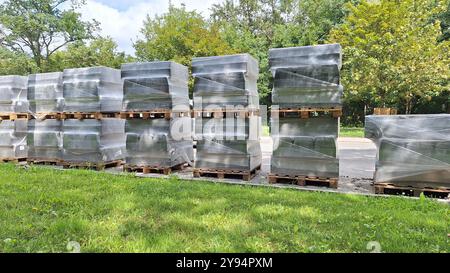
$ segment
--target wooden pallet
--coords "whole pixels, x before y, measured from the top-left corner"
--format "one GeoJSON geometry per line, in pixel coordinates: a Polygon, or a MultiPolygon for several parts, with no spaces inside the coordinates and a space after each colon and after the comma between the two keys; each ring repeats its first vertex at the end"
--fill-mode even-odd
{"type": "Polygon", "coordinates": [[[119,116],[123,119],[157,119],[161,118],[170,119],[173,117],[191,117],[191,115],[190,111],[182,112],[173,112],[170,110],[164,110],[145,111],[139,112],[120,112],[119,116]]]}
{"type": "Polygon", "coordinates": [[[27,158],[0,158],[0,163],[13,163],[17,164],[22,162],[26,162],[27,160],[27,158]]]}
{"type": "Polygon", "coordinates": [[[157,174],[170,175],[174,171],[184,170],[187,166],[188,165],[184,163],[172,167],[152,166],[141,166],[131,165],[125,164],[124,169],[125,172],[134,172],[146,174],[152,174],[150,173],[157,174]]]}
{"type": "Polygon", "coordinates": [[[9,120],[26,119],[30,119],[31,115],[27,113],[0,113],[0,121],[3,120],[9,120]]]}
{"type": "Polygon", "coordinates": [[[261,166],[257,167],[251,171],[233,170],[208,169],[194,169],[193,174],[193,176],[197,178],[204,177],[209,177],[221,179],[235,179],[247,181],[251,181],[259,172],[261,170],[261,166]]]}
{"type": "Polygon", "coordinates": [[[288,108],[272,109],[272,113],[276,115],[277,114],[281,117],[298,117],[304,119],[313,118],[311,117],[330,116],[330,115],[334,118],[338,118],[342,116],[343,112],[341,107],[333,107],[325,108],[327,107],[322,108],[318,107],[306,107],[304,108],[288,108]]]}
{"type": "Polygon", "coordinates": [[[325,187],[337,189],[338,185],[339,178],[320,177],[310,176],[303,176],[299,175],[297,176],[289,175],[269,174],[268,176],[270,184],[293,184],[301,186],[308,186],[325,187]]]}
{"type": "Polygon", "coordinates": [[[218,109],[216,110],[194,110],[193,112],[195,117],[217,118],[248,118],[254,116],[259,116],[261,111],[257,110],[236,109],[230,110],[218,109]]]}
{"type": "Polygon", "coordinates": [[[50,113],[36,113],[31,116],[30,119],[43,120],[52,119],[61,120],[62,118],[63,113],[52,112],[50,113]]]}
{"type": "Polygon", "coordinates": [[[374,108],[374,115],[397,115],[397,109],[393,108],[374,108]]]}
{"type": "Polygon", "coordinates": [[[112,168],[119,167],[123,165],[123,161],[121,160],[115,160],[117,161],[105,162],[94,163],[86,162],[71,162],[61,161],[60,164],[65,169],[73,169],[71,168],[80,169],[87,169],[101,171],[105,170],[107,168],[112,168]]]}
{"type": "Polygon", "coordinates": [[[92,113],[74,112],[70,112],[72,113],[63,113],[60,115],[61,119],[65,120],[66,119],[76,119],[80,120],[87,119],[94,119],[99,120],[107,118],[118,118],[120,117],[119,113],[104,113],[98,112],[92,113]]]}
{"type": "Polygon", "coordinates": [[[397,195],[408,196],[419,197],[422,193],[426,196],[429,197],[447,199],[445,198],[450,198],[450,188],[421,188],[410,186],[401,186],[395,185],[391,183],[375,183],[374,186],[376,194],[397,195]]]}
{"type": "Polygon", "coordinates": [[[27,161],[28,164],[31,165],[46,165],[55,166],[59,166],[62,164],[60,159],[52,159],[34,158],[28,158],[27,161]]]}

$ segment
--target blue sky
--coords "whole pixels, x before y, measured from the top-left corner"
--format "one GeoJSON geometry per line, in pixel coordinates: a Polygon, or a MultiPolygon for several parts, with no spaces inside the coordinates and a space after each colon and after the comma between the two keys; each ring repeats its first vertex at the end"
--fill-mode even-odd
{"type": "MultiPolygon", "coordinates": [[[[143,25],[143,21],[147,15],[154,16],[166,12],[169,5],[169,0],[87,0],[87,4],[81,8],[80,12],[82,13],[84,19],[95,19],[100,22],[101,32],[102,36],[109,36],[117,41],[120,50],[130,54],[134,54],[134,50],[132,46],[133,42],[141,36],[139,32],[143,25]]],[[[209,16],[210,12],[209,8],[215,3],[219,3],[224,0],[172,0],[172,4],[178,6],[182,3],[186,4],[187,9],[192,10],[194,9],[200,12],[205,16],[209,16]]]]}

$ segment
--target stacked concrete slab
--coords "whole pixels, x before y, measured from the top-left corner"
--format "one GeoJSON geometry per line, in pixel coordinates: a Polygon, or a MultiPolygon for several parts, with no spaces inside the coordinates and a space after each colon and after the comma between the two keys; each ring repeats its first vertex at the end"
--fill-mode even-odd
{"type": "Polygon", "coordinates": [[[122,160],[125,158],[126,151],[125,146],[125,135],[124,130],[125,124],[125,120],[114,118],[100,119],[102,120],[92,119],[86,119],[82,120],[72,119],[68,119],[63,121],[62,129],[63,133],[63,152],[62,157],[64,162],[73,163],[88,163],[99,164],[122,160]]]}
{"type": "Polygon", "coordinates": [[[240,54],[236,55],[194,58],[192,62],[192,67],[194,79],[194,90],[193,97],[195,110],[216,109],[238,106],[250,110],[255,110],[259,109],[259,98],[257,88],[257,82],[259,71],[257,60],[248,54],[240,54]]]}
{"type": "Polygon", "coordinates": [[[30,112],[33,114],[42,113],[58,113],[62,111],[63,107],[63,72],[56,72],[54,73],[33,74],[28,77],[28,90],[27,94],[30,108],[30,112]]]}
{"type": "Polygon", "coordinates": [[[374,140],[378,149],[378,154],[375,177],[375,183],[386,183],[401,186],[410,186],[422,188],[450,188],[450,115],[444,114],[442,115],[410,115],[388,116],[367,116],[365,132],[367,138],[374,140]]]}
{"type": "Polygon", "coordinates": [[[28,122],[27,147],[28,145],[28,157],[30,161],[38,160],[43,161],[51,161],[56,162],[62,159],[62,121],[57,118],[41,120],[38,115],[45,115],[50,113],[54,114],[61,113],[63,106],[63,72],[35,74],[28,76],[28,90],[27,94],[29,103],[29,110],[34,118],[28,122]]]}
{"type": "Polygon", "coordinates": [[[197,154],[194,168],[203,170],[244,171],[253,171],[261,165],[260,131],[259,102],[257,88],[258,70],[258,62],[248,54],[240,54],[240,55],[222,56],[198,58],[193,58],[194,93],[195,131],[197,141],[197,154]]]}
{"type": "Polygon", "coordinates": [[[0,76],[0,113],[28,113],[27,90],[27,77],[19,76],[0,76]]]}
{"type": "Polygon", "coordinates": [[[192,125],[190,114],[190,110],[188,90],[188,68],[174,62],[150,62],[146,63],[134,63],[122,65],[122,76],[124,83],[124,92],[123,113],[145,113],[149,114],[146,118],[140,117],[127,119],[125,128],[126,134],[126,145],[127,151],[126,164],[130,166],[142,167],[169,168],[193,162],[192,125]]]}
{"type": "Polygon", "coordinates": [[[134,63],[122,65],[121,72],[124,84],[123,88],[124,92],[123,111],[129,112],[133,112],[174,109],[175,110],[189,111],[188,80],[188,68],[175,62],[148,62],[146,63],[134,63]]]}
{"type": "Polygon", "coordinates": [[[19,119],[17,120],[0,120],[0,159],[18,159],[27,157],[27,119],[19,119]]]}
{"type": "Polygon", "coordinates": [[[104,67],[91,67],[89,68],[65,69],[63,73],[63,90],[64,104],[63,111],[68,113],[77,112],[81,112],[86,113],[90,112],[113,113],[120,112],[122,107],[123,91],[120,70],[104,67]]]}
{"type": "Polygon", "coordinates": [[[285,176],[303,176],[325,178],[339,178],[339,161],[337,155],[337,141],[339,130],[339,118],[329,114],[330,111],[341,107],[341,100],[343,88],[340,84],[339,75],[342,63],[341,45],[333,44],[325,45],[278,49],[271,49],[269,53],[270,64],[274,79],[274,86],[272,94],[272,134],[274,141],[274,150],[271,163],[271,174],[285,176]]]}
{"type": "MultiPolygon", "coordinates": [[[[125,159],[125,121],[118,118],[105,118],[101,119],[65,119],[62,123],[62,158],[64,162],[70,164],[83,163],[102,164],[121,160],[125,159]]],[[[119,113],[122,107],[123,91],[120,70],[104,67],[93,67],[89,68],[66,69],[63,73],[63,95],[64,101],[63,112],[70,113],[119,113]]]]}

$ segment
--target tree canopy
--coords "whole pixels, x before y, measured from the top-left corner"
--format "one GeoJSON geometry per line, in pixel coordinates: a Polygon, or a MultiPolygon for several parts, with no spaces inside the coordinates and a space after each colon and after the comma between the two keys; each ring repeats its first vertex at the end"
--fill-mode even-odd
{"type": "Polygon", "coordinates": [[[38,71],[45,72],[49,60],[52,55],[60,49],[71,43],[76,42],[83,41],[92,37],[93,32],[97,26],[97,22],[86,22],[81,20],[81,16],[76,10],[80,5],[84,4],[84,0],[7,0],[2,4],[0,4],[0,44],[4,47],[18,54],[31,54],[38,71]],[[65,4],[65,8],[61,7],[65,4]]]}
{"type": "Polygon", "coordinates": [[[346,99],[363,101],[366,106],[396,106],[405,105],[405,113],[411,113],[414,102],[420,99],[428,100],[449,88],[450,46],[449,42],[438,43],[441,33],[440,22],[429,20],[435,15],[443,11],[443,1],[423,0],[407,0],[399,1],[381,0],[377,2],[362,1],[359,5],[346,5],[350,11],[343,24],[332,30],[329,41],[340,43],[344,49],[345,59],[343,75],[343,83],[346,89],[346,99]]]}
{"type": "Polygon", "coordinates": [[[168,60],[172,60],[180,63],[189,66],[193,57],[211,56],[229,54],[234,52],[224,41],[221,37],[216,26],[205,21],[201,15],[195,11],[187,11],[184,6],[178,8],[170,5],[168,13],[152,18],[148,15],[141,32],[145,38],[136,41],[135,46],[137,58],[142,61],[168,60]]]}

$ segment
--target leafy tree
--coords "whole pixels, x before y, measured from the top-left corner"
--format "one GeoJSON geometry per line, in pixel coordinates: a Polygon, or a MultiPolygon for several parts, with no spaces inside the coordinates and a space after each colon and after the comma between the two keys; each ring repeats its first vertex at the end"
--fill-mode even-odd
{"type": "Polygon", "coordinates": [[[300,46],[322,43],[327,39],[330,29],[341,23],[346,14],[344,3],[358,1],[340,0],[241,0],[237,1],[227,0],[220,4],[213,5],[211,19],[220,26],[221,33],[230,46],[240,52],[247,52],[258,58],[260,63],[260,79],[258,83],[258,87],[262,103],[270,104],[271,82],[271,74],[269,70],[268,53],[269,48],[300,46]]]}
{"type": "Polygon", "coordinates": [[[80,5],[84,4],[85,0],[6,0],[0,7],[0,44],[10,50],[20,54],[31,54],[32,57],[39,71],[44,72],[47,70],[46,66],[52,55],[60,49],[71,43],[81,41],[92,38],[92,34],[97,26],[97,22],[85,22],[81,20],[81,15],[75,11],[80,5]]]}
{"type": "Polygon", "coordinates": [[[67,68],[87,67],[96,66],[104,66],[116,68],[120,68],[121,64],[132,61],[134,60],[123,52],[118,51],[116,42],[109,38],[103,38],[99,37],[99,38],[92,40],[88,45],[80,41],[76,43],[69,45],[67,49],[58,51],[50,58],[49,65],[49,70],[54,71],[61,71],[67,68]]]}
{"type": "Polygon", "coordinates": [[[0,75],[26,75],[37,70],[33,62],[29,56],[25,54],[19,53],[14,52],[0,45],[0,75]]]}
{"type": "Polygon", "coordinates": [[[450,40],[450,1],[448,0],[447,1],[447,6],[446,10],[437,16],[437,18],[441,23],[442,33],[443,33],[441,37],[440,36],[440,41],[449,40],[450,40]]]}
{"type": "Polygon", "coordinates": [[[219,34],[217,27],[206,22],[201,15],[195,11],[186,11],[185,7],[178,8],[170,6],[169,11],[161,16],[157,16],[153,19],[148,16],[141,31],[145,38],[137,41],[134,45],[137,58],[142,61],[168,60],[172,60],[180,63],[189,66],[193,57],[211,56],[229,54],[234,52],[224,41],[219,34]]]}
{"type": "Polygon", "coordinates": [[[377,2],[371,1],[363,1],[358,5],[348,4],[350,12],[342,25],[331,31],[329,42],[339,42],[344,47],[345,61],[342,75],[344,85],[347,90],[345,94],[346,100],[352,101],[363,101],[366,106],[396,106],[405,105],[405,113],[411,113],[415,102],[419,99],[429,100],[443,91],[449,89],[450,42],[437,43],[441,34],[440,21],[433,22],[429,19],[443,10],[442,1],[426,0],[405,0],[399,1],[381,0],[377,2]]]}

